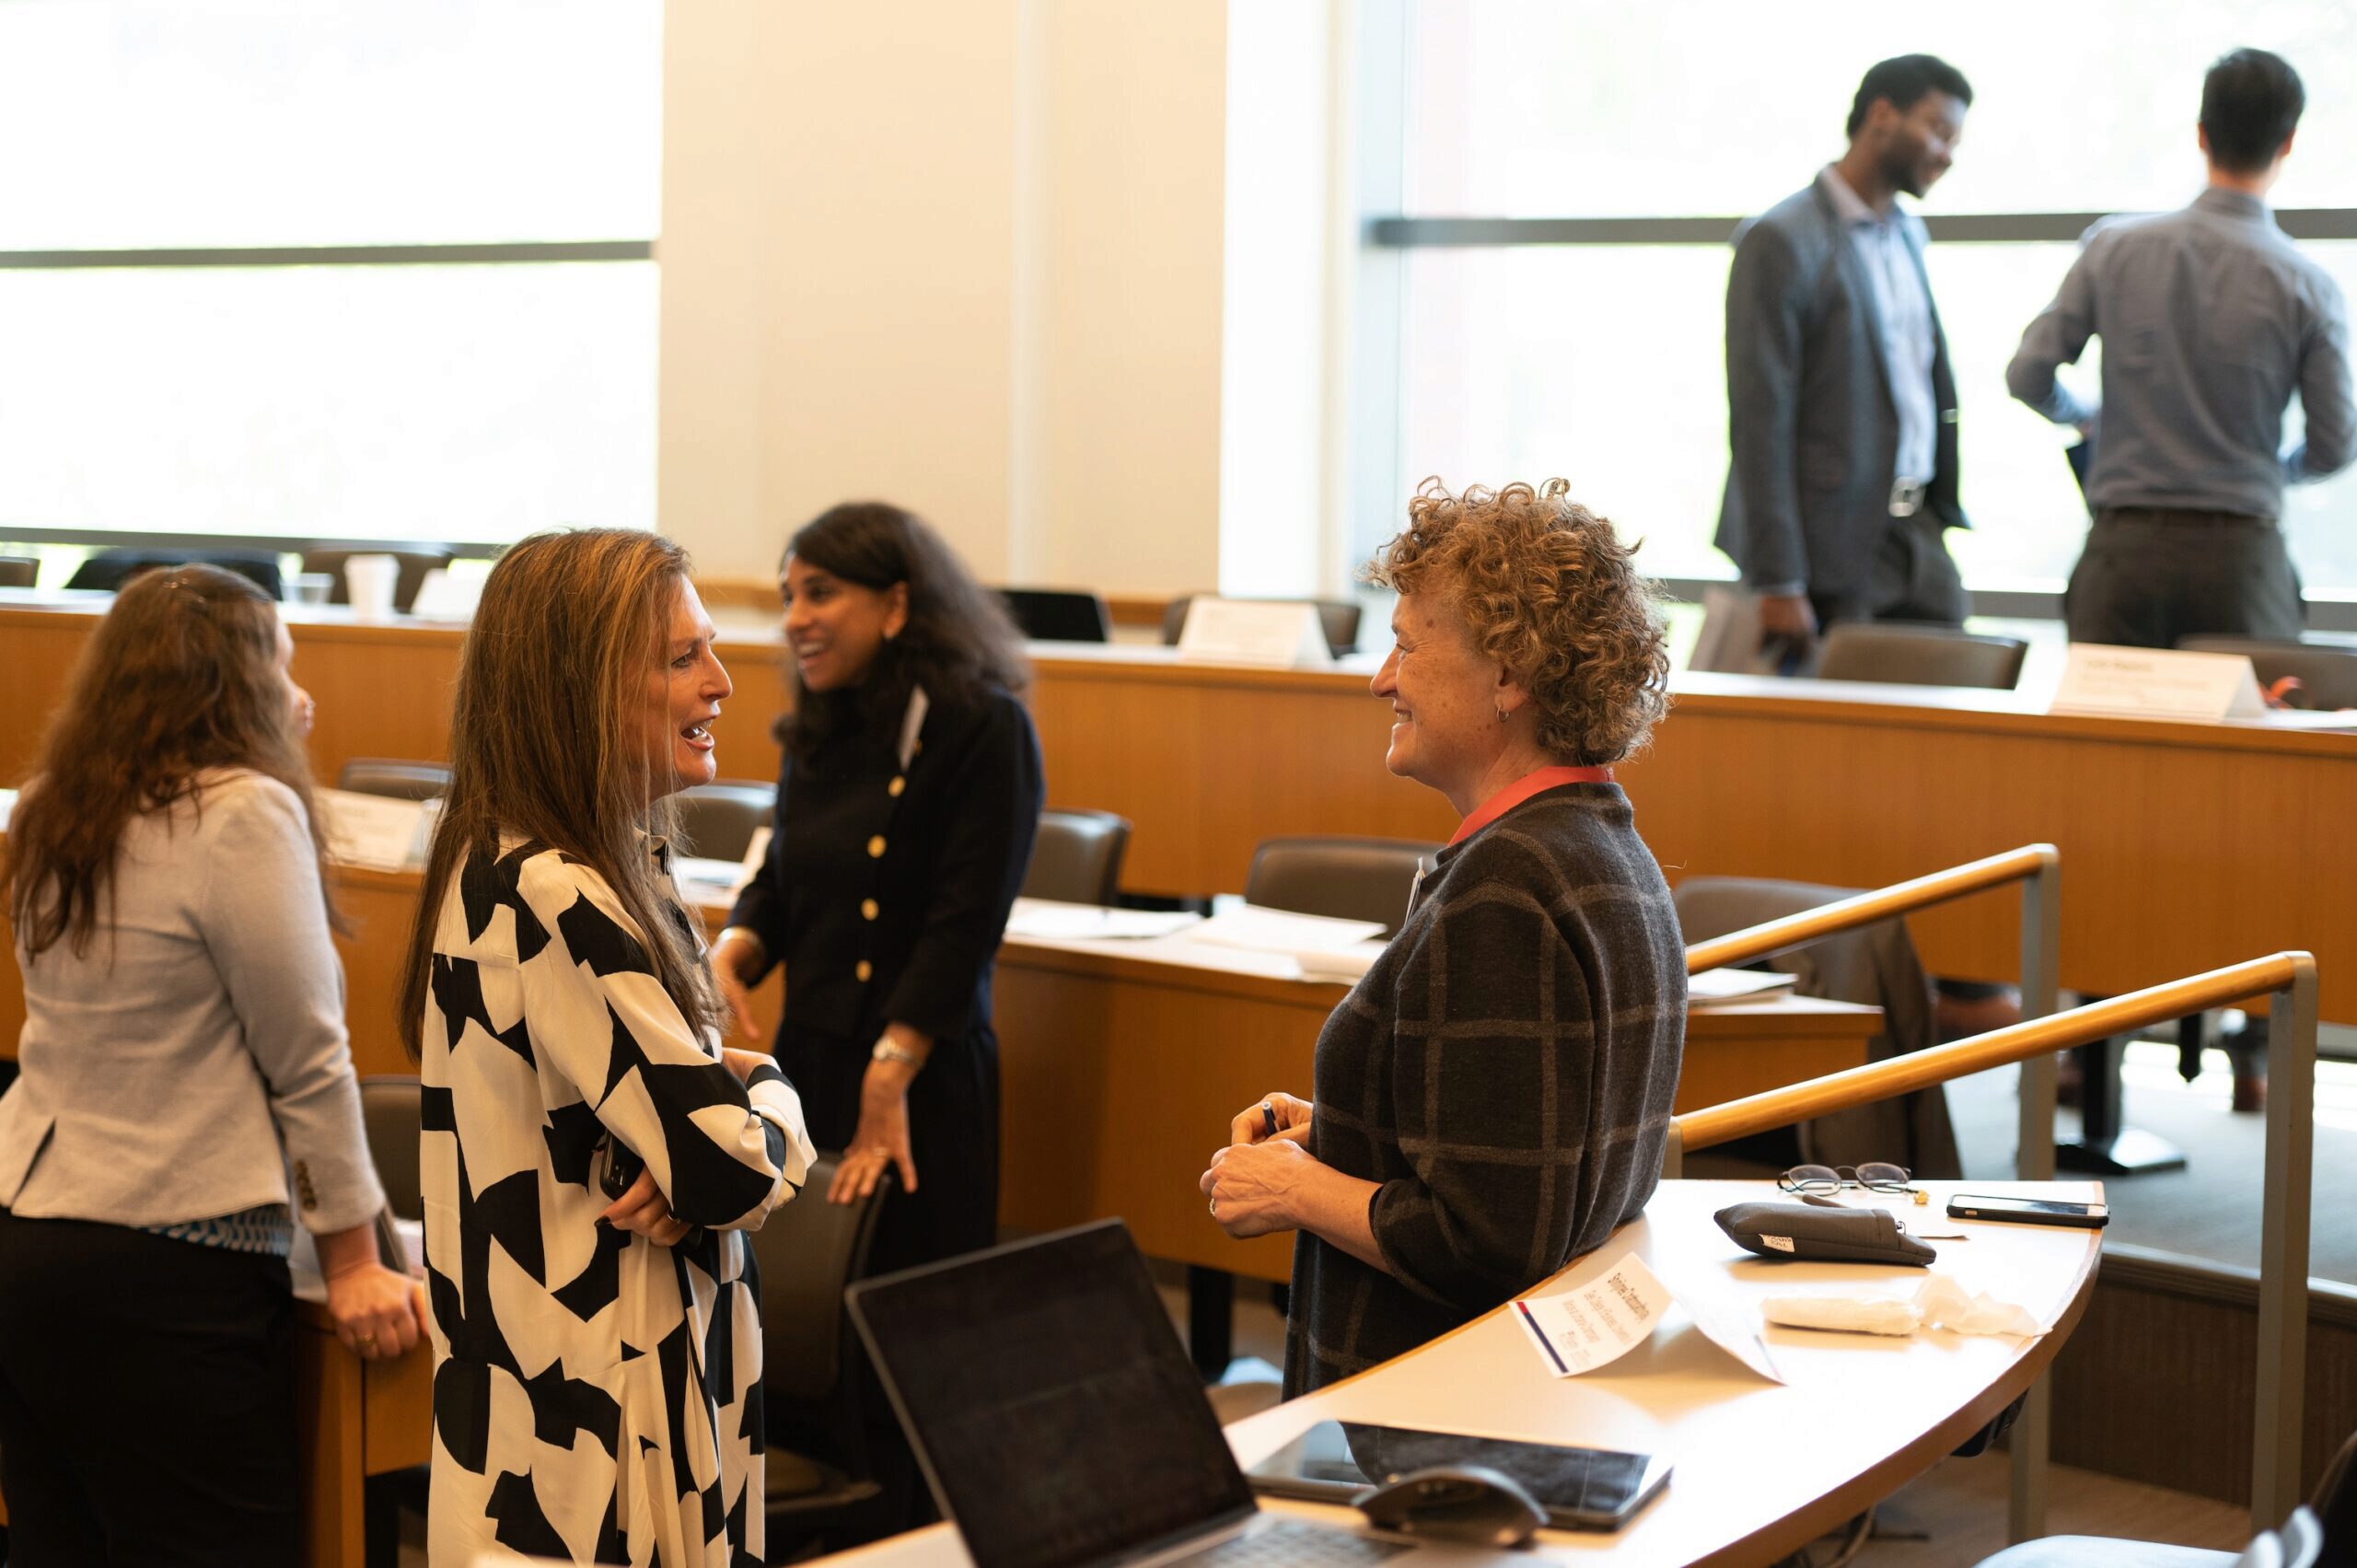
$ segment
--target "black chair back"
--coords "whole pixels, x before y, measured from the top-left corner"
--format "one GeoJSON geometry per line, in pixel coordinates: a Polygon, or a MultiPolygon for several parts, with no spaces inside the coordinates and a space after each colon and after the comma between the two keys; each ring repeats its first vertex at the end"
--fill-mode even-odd
{"type": "Polygon", "coordinates": [[[2270,687],[2286,677],[2296,678],[2300,688],[2288,698],[2293,704],[2324,712],[2357,707],[2357,646],[2304,642],[2289,642],[2217,635],[2180,637],[2177,646],[2183,651],[2247,655],[2251,660],[2260,686],[2270,687]]]}
{"type": "Polygon", "coordinates": [[[422,1083],[415,1075],[386,1074],[361,1077],[359,1084],[365,1135],[390,1210],[400,1218],[424,1219],[420,1167],[422,1083]]]}
{"type": "Polygon", "coordinates": [[[1021,893],[1026,897],[1109,906],[1118,897],[1121,864],[1132,823],[1117,814],[1103,811],[1051,809],[1043,811],[1021,893]]]}
{"type": "MultiPolygon", "coordinates": [[[[1354,600],[1306,599],[1258,601],[1260,602],[1309,603],[1315,607],[1330,653],[1337,658],[1356,649],[1363,608],[1354,600]]],[[[1206,596],[1189,594],[1171,599],[1165,610],[1161,636],[1165,646],[1176,646],[1180,640],[1189,610],[1196,598],[1206,596]]]]}
{"type": "Polygon", "coordinates": [[[776,785],[748,780],[722,780],[680,791],[677,797],[683,853],[707,858],[737,861],[745,856],[756,830],[774,825],[776,785]]]}
{"type": "Polygon", "coordinates": [[[2028,644],[2022,639],[1968,633],[1949,628],[1896,623],[1843,623],[1831,627],[1825,635],[1813,674],[1818,679],[2011,691],[2017,682],[2028,644]]]}
{"type": "Polygon", "coordinates": [[[1381,923],[1387,937],[1403,923],[1416,878],[1442,846],[1428,842],[1381,838],[1314,836],[1265,839],[1256,849],[1244,889],[1247,900],[1254,905],[1310,914],[1381,923]]]}
{"type": "Polygon", "coordinates": [[[336,788],[357,793],[418,801],[438,798],[447,792],[451,771],[444,764],[388,759],[356,758],[347,761],[339,772],[336,788]]]}
{"type": "Polygon", "coordinates": [[[195,563],[214,565],[247,577],[274,600],[284,598],[283,578],[275,556],[253,552],[216,551],[192,552],[120,548],[97,551],[77,566],[65,584],[66,588],[116,591],[132,579],[152,570],[167,570],[195,563]]]}
{"type": "Polygon", "coordinates": [[[853,1344],[842,1302],[846,1288],[864,1275],[877,1218],[891,1184],[888,1173],[868,1196],[845,1206],[830,1203],[826,1196],[841,1155],[822,1153],[811,1167],[800,1194],[771,1214],[761,1228],[749,1234],[761,1284],[764,1391],[770,1400],[807,1406],[821,1405],[832,1396],[852,1365],[847,1355],[853,1344]]]}
{"type": "Polygon", "coordinates": [[[1010,614],[1025,637],[1031,640],[1106,643],[1111,640],[1110,610],[1101,597],[1088,591],[1007,588],[1000,590],[1010,614]]]}

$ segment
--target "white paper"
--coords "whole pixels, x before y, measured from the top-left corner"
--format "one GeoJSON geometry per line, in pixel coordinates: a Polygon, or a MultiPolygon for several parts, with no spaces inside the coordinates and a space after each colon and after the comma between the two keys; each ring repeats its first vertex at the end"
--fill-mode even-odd
{"type": "Polygon", "coordinates": [[[1383,934],[1382,923],[1336,919],[1264,908],[1247,904],[1212,916],[1190,933],[1192,940],[1250,950],[1298,957],[1303,952],[1337,952],[1383,934]]]}
{"type": "Polygon", "coordinates": [[[1651,1336],[1675,1297],[1633,1251],[1598,1278],[1562,1295],[1518,1299],[1514,1303],[1517,1317],[1557,1376],[1575,1376],[1612,1362],[1651,1336]]]}
{"type": "Polygon", "coordinates": [[[1127,910],[1039,900],[1019,900],[1005,927],[1007,935],[1042,940],[1145,939],[1167,935],[1197,923],[1203,918],[1192,912],[1127,910]]]}
{"type": "Polygon", "coordinates": [[[314,791],[331,859],[343,865],[396,872],[422,863],[430,832],[429,820],[439,813],[427,811],[428,803],[322,787],[314,791]]]}
{"type": "Polygon", "coordinates": [[[460,578],[446,568],[436,567],[425,572],[409,613],[421,619],[470,621],[475,613],[484,578],[474,575],[460,578]]]}
{"type": "Polygon", "coordinates": [[[1191,602],[1177,649],[1179,658],[1283,668],[1329,668],[1333,662],[1316,607],[1312,604],[1236,600],[1200,595],[1191,602]]]}
{"type": "Polygon", "coordinates": [[[1355,984],[1385,952],[1389,945],[1382,940],[1369,940],[1339,949],[1311,949],[1295,951],[1293,956],[1306,980],[1355,984]]]}
{"type": "Polygon", "coordinates": [[[1736,969],[1715,969],[1688,977],[1689,1005],[1708,1005],[1713,1004],[1757,1000],[1792,990],[1796,984],[1795,975],[1736,969]]]}
{"type": "Polygon", "coordinates": [[[1651,1336],[1672,1304],[1681,1306],[1702,1334],[1760,1376],[1782,1383],[1746,1307],[1693,1283],[1675,1292],[1632,1251],[1588,1283],[1561,1295],[1516,1299],[1515,1311],[1549,1369],[1557,1376],[1575,1376],[1611,1363],[1651,1336]]]}
{"type": "Polygon", "coordinates": [[[2064,671],[2049,711],[2052,713],[2173,719],[2206,723],[2261,716],[2267,712],[2250,659],[2245,655],[2122,647],[2075,643],[2069,645],[2064,671]]]}

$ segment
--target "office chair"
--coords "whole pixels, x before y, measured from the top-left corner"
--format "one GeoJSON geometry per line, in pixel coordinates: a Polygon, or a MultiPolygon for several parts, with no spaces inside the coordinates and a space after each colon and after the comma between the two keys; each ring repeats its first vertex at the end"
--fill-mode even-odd
{"type": "MultiPolygon", "coordinates": [[[[1283,599],[1254,602],[1309,603],[1315,607],[1330,653],[1337,658],[1356,649],[1363,608],[1354,600],[1312,599],[1283,599]]],[[[1197,598],[1209,596],[1188,594],[1171,599],[1165,609],[1161,636],[1165,646],[1176,646],[1180,640],[1189,610],[1197,598]]]]}
{"type": "MultiPolygon", "coordinates": [[[[1795,974],[1800,995],[1880,1006],[1884,1011],[1884,1029],[1868,1043],[1868,1060],[1877,1062],[1937,1043],[1929,985],[1903,921],[1894,919],[1853,931],[1839,933],[1756,966],[1795,974]]],[[[1960,1159],[1943,1087],[1936,1086],[1732,1144],[1747,1156],[1786,1166],[1799,1159],[1853,1165],[1864,1159],[1905,1164],[1917,1177],[1942,1179],[1962,1176],[1960,1159]]],[[[1851,896],[1852,889],[1755,878],[1694,876],[1680,883],[1673,896],[1684,939],[1690,945],[1851,896]]]]}
{"type": "Polygon", "coordinates": [[[676,797],[682,853],[711,859],[742,861],[757,829],[774,826],[776,785],[746,780],[722,780],[679,791],[676,797]]]}
{"type": "Polygon", "coordinates": [[[69,589],[119,590],[128,581],[151,570],[168,570],[192,563],[208,563],[237,574],[253,582],[274,600],[284,598],[284,585],[276,555],[256,552],[219,551],[192,552],[124,548],[101,549],[80,563],[64,585],[69,589]]]}
{"type": "Polygon", "coordinates": [[[1257,846],[1247,878],[1244,896],[1250,904],[1304,913],[1380,923],[1387,938],[1404,923],[1414,881],[1442,846],[1422,842],[1367,837],[1304,837],[1268,838],[1257,846]]]}
{"type": "Polygon", "coordinates": [[[2136,1540],[2097,1537],[2057,1536],[2020,1543],[1982,1561],[1978,1568],[2312,1568],[2323,1561],[2328,1536],[2315,1513],[2305,1507],[2295,1509],[2280,1531],[2266,1531],[2252,1539],[2240,1554],[2136,1540]]]}
{"type": "Polygon", "coordinates": [[[40,561],[36,557],[0,556],[0,587],[17,588],[31,588],[37,586],[40,561]]]}
{"type": "Polygon", "coordinates": [[[1093,810],[1048,809],[1042,812],[1029,864],[1020,890],[1023,897],[1109,906],[1118,899],[1121,864],[1132,824],[1115,813],[1093,810]]]}
{"type": "Polygon", "coordinates": [[[2287,695],[2291,705],[2321,711],[2357,708],[2357,647],[2343,644],[2280,641],[2222,635],[2199,635],[2179,638],[2176,646],[2182,651],[2246,655],[2251,659],[2259,686],[2269,688],[2288,676],[2300,681],[2297,691],[2287,695]]]}
{"type": "Polygon", "coordinates": [[[761,1283],[762,1380],[769,1426],[765,1468],[768,1549],[772,1561],[789,1560],[781,1548],[782,1530],[807,1538],[842,1530],[855,1536],[880,1527],[885,1491],[870,1470],[865,1431],[868,1372],[842,1306],[845,1288],[864,1276],[877,1220],[893,1181],[888,1172],[868,1196],[845,1206],[825,1201],[840,1156],[822,1153],[812,1166],[800,1194],[772,1213],[749,1237],[761,1283]],[[801,1450],[813,1446],[825,1451],[824,1458],[801,1450]]]}
{"type": "Polygon", "coordinates": [[[1949,628],[1899,623],[1840,623],[1829,628],[1822,642],[1813,674],[1819,679],[1869,682],[2011,690],[2016,685],[2028,644],[2022,639],[1968,633],[1949,628]]]}
{"type": "Polygon", "coordinates": [[[358,757],[346,761],[337,774],[337,789],[388,797],[421,801],[439,798],[448,788],[451,772],[447,765],[421,761],[358,757]]]}
{"type": "Polygon", "coordinates": [[[416,1220],[424,1218],[420,1166],[422,1084],[418,1076],[406,1074],[363,1075],[359,1085],[365,1135],[389,1208],[397,1217],[416,1220]]]}
{"type": "MultiPolygon", "coordinates": [[[[365,1136],[391,1214],[403,1219],[424,1219],[420,1166],[422,1122],[422,1083],[416,1075],[381,1074],[360,1077],[359,1087],[365,1136]]],[[[364,1484],[363,1515],[364,1559],[368,1568],[397,1568],[401,1558],[400,1516],[402,1510],[424,1513],[430,1467],[417,1466],[367,1477],[364,1484]]],[[[411,1354],[431,1353],[423,1342],[411,1354]]]]}
{"type": "Polygon", "coordinates": [[[1088,591],[1006,588],[999,590],[1014,621],[1027,640],[1107,643],[1111,640],[1110,610],[1101,597],[1088,591]]]}
{"type": "Polygon", "coordinates": [[[349,604],[349,588],[344,574],[344,563],[354,554],[388,554],[394,558],[397,568],[394,606],[398,612],[410,612],[427,573],[448,565],[453,556],[447,548],[413,547],[402,550],[373,550],[346,547],[307,550],[301,552],[301,570],[307,574],[325,574],[332,578],[328,603],[339,605],[349,604]]]}

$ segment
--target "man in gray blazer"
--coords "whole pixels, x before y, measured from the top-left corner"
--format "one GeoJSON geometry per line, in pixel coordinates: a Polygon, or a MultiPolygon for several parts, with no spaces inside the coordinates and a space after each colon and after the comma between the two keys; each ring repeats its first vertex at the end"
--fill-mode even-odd
{"type": "Polygon", "coordinates": [[[1738,228],[1725,308],[1731,463],[1716,540],[1759,598],[1763,635],[1805,649],[1821,626],[1842,621],[1906,620],[1960,624],[1969,603],[1942,531],[1969,526],[1958,502],[1954,378],[1922,262],[1923,224],[1895,203],[1900,192],[1919,198],[1949,168],[1972,92],[1963,75],[1933,55],[1911,54],[1878,63],[1864,75],[1847,122],[1849,149],[1813,183],[1738,228]]]}

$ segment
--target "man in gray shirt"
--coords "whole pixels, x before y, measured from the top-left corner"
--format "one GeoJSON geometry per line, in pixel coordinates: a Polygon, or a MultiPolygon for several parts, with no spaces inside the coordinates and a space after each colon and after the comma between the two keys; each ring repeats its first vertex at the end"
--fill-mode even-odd
{"type": "Polygon", "coordinates": [[[2096,520],[2065,594],[2072,640],[2166,648],[2185,635],[2212,633],[2297,640],[2305,618],[2299,586],[2278,525],[2284,484],[2327,476],[2350,463],[2356,442],[2345,308],[2339,286],[2277,228],[2264,199],[2289,152],[2305,99],[2299,75],[2278,55],[2247,48],[2225,54],[2207,73],[2199,123],[2210,185],[2187,209],[2156,216],[2107,220],[2092,227],[2054,302],[2030,324],[2006,374],[2012,394],[2057,423],[2078,424],[2095,442],[2087,488],[2096,520]],[[2056,366],[2075,361],[2092,334],[2104,339],[2100,415],[2057,380],[2056,366]],[[2305,441],[2282,451],[2283,412],[2295,390],[2304,405],[2305,441]]]}

